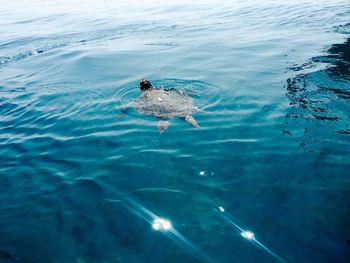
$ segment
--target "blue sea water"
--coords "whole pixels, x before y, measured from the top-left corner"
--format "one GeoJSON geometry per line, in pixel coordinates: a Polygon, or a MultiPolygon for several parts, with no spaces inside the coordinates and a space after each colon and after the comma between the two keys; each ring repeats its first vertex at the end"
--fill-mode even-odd
{"type": "Polygon", "coordinates": [[[0,262],[328,262],[350,262],[350,4],[348,0],[247,1],[174,1],[20,1],[1,1],[0,22],[0,262]],[[142,115],[133,109],[123,110],[124,106],[139,96],[138,80],[143,77],[150,80],[155,86],[175,88],[190,93],[200,110],[193,115],[202,127],[196,130],[181,120],[173,119],[166,133],[158,134],[155,118],[142,115]],[[172,224],[170,231],[154,231],[152,221],[158,217],[170,220],[172,224]],[[255,239],[249,240],[242,236],[243,231],[253,231],[255,239]]]}

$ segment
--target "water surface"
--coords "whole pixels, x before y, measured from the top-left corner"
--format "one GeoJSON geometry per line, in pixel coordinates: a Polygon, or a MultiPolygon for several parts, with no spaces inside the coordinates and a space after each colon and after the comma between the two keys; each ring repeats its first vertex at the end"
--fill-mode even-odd
{"type": "Polygon", "coordinates": [[[212,262],[347,262],[350,258],[349,202],[350,198],[350,118],[349,113],[350,85],[350,6],[348,1],[218,1],[121,1],[117,3],[108,1],[76,3],[68,1],[4,1],[0,14],[0,262],[212,262]],[[155,86],[175,88],[189,92],[201,110],[194,115],[202,129],[194,129],[184,122],[173,119],[167,133],[159,134],[153,117],[139,115],[134,109],[122,110],[123,106],[139,96],[138,82],[141,77],[151,80],[155,86]],[[163,233],[152,230],[151,223],[155,216],[171,219],[173,231],[163,233]],[[257,240],[248,241],[241,236],[241,230],[251,230],[257,240]]]}

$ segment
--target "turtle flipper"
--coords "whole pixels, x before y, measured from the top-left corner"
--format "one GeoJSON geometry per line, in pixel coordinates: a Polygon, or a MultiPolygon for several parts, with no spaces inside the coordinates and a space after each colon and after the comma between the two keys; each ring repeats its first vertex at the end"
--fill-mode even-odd
{"type": "Polygon", "coordinates": [[[190,115],[185,115],[187,116],[180,118],[185,121],[191,125],[196,128],[200,128],[200,127],[196,120],[190,115]]]}
{"type": "Polygon", "coordinates": [[[168,120],[162,118],[158,118],[157,121],[157,126],[160,133],[162,133],[164,132],[168,129],[169,125],[169,121],[166,121],[168,120]]]}

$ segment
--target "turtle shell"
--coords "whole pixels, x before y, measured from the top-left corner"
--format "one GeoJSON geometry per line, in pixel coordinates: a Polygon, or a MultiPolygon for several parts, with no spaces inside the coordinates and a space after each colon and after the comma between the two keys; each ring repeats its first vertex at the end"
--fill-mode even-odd
{"type": "Polygon", "coordinates": [[[147,91],[143,92],[140,97],[136,101],[136,110],[142,114],[162,118],[184,117],[190,115],[196,110],[196,108],[193,103],[193,98],[186,94],[175,90],[170,90],[154,89],[147,91]]]}

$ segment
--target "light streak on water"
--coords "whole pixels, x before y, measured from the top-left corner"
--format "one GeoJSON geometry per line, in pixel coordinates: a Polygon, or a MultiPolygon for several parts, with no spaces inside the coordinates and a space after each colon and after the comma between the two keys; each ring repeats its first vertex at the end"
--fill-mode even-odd
{"type": "Polygon", "coordinates": [[[165,235],[173,241],[178,245],[183,248],[187,251],[200,259],[204,262],[212,262],[212,260],[195,246],[195,245],[174,228],[170,220],[163,218],[159,217],[149,210],[129,197],[123,196],[122,195],[121,199],[126,208],[133,213],[142,219],[150,224],[153,230],[158,231],[165,235]]]}
{"type": "Polygon", "coordinates": [[[267,247],[255,238],[255,234],[251,231],[245,230],[241,227],[234,221],[236,221],[232,215],[228,214],[222,206],[217,206],[217,210],[222,218],[234,228],[241,236],[247,240],[252,242],[262,249],[279,262],[285,262],[284,260],[267,247]]]}
{"type": "MultiPolygon", "coordinates": [[[[196,256],[207,263],[213,261],[206,255],[201,251],[190,241],[175,229],[169,219],[159,217],[149,210],[129,197],[123,196],[118,202],[123,203],[126,208],[130,211],[135,214],[142,219],[150,224],[153,230],[158,231],[165,235],[187,251],[196,256]]],[[[285,262],[284,260],[263,244],[258,240],[256,238],[254,233],[241,227],[237,222],[239,222],[233,216],[226,212],[225,208],[221,206],[215,205],[215,210],[225,221],[227,223],[237,231],[240,236],[256,245],[262,249],[279,262],[285,262]]]]}

